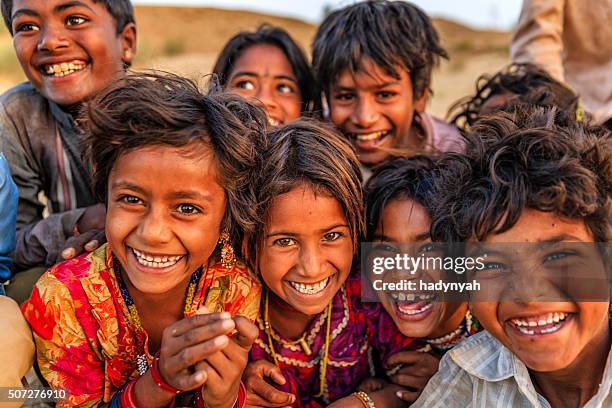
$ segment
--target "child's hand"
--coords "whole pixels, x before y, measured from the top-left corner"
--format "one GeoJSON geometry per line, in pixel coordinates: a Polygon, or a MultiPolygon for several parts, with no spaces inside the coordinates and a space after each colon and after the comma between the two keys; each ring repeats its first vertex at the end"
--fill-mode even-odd
{"type": "Polygon", "coordinates": [[[205,371],[207,379],[202,389],[202,395],[208,407],[213,408],[218,408],[232,407],[236,399],[241,378],[248,361],[248,355],[252,344],[259,334],[258,328],[246,318],[241,316],[235,316],[233,320],[236,331],[229,339],[227,346],[218,352],[208,356],[202,361],[196,364],[196,371],[205,371]]]}
{"type": "Polygon", "coordinates": [[[247,390],[247,406],[252,407],[282,407],[291,406],[295,401],[295,395],[281,391],[268,383],[264,378],[269,378],[277,384],[284,385],[286,381],[280,368],[268,361],[263,360],[249,363],[243,375],[244,383],[247,390]]]}
{"type": "Polygon", "coordinates": [[[97,249],[102,244],[106,242],[105,230],[90,230],[68,239],[67,239],[56,262],[61,262],[65,260],[71,259],[79,255],[84,252],[91,252],[97,249]]]}
{"type": "Polygon", "coordinates": [[[175,388],[186,391],[195,389],[210,380],[208,372],[197,368],[192,374],[190,368],[206,358],[216,354],[229,346],[230,341],[226,333],[232,331],[236,326],[229,313],[224,313],[199,314],[179,321],[165,329],[163,334],[159,360],[159,370],[164,380],[175,388]]]}
{"type": "MultiPolygon", "coordinates": [[[[208,380],[208,373],[203,370],[192,371],[193,366],[200,361],[228,346],[230,340],[226,334],[235,328],[235,324],[229,313],[218,313],[198,315],[183,319],[168,327],[163,331],[158,366],[159,374],[166,383],[179,390],[186,391],[197,389],[208,380]]],[[[138,406],[155,407],[166,406],[176,395],[161,389],[153,380],[152,374],[149,370],[146,375],[140,377],[135,386],[135,398],[138,406]]]]}
{"type": "Polygon", "coordinates": [[[358,388],[359,391],[363,391],[367,393],[375,392],[384,388],[388,383],[386,380],[380,378],[370,377],[362,381],[358,388]]]}
{"type": "Polygon", "coordinates": [[[397,391],[397,397],[405,401],[414,402],[418,397],[431,377],[437,372],[439,363],[439,358],[428,353],[424,353],[415,351],[400,351],[389,358],[387,362],[387,366],[391,367],[402,364],[402,366],[395,374],[390,377],[391,381],[395,384],[410,388],[410,390],[397,391]]]}

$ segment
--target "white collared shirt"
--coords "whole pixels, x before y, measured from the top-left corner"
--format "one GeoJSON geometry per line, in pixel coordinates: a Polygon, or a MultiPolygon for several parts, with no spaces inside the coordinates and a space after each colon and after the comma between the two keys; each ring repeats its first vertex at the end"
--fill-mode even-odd
{"type": "MultiPolygon", "coordinates": [[[[430,380],[420,397],[412,406],[425,408],[436,407],[452,408],[456,407],[467,408],[551,408],[550,403],[536,391],[526,366],[513,353],[487,332],[483,331],[467,339],[448,352],[441,360],[438,372],[430,380]]],[[[596,394],[582,408],[612,408],[612,349],[611,347],[602,381],[596,394]]]]}

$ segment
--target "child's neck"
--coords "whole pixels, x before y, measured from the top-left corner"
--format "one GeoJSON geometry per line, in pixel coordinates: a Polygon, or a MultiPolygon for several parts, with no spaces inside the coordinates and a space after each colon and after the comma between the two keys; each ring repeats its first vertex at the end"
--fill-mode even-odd
{"type": "Polygon", "coordinates": [[[442,323],[433,331],[426,337],[431,338],[437,338],[451,333],[455,331],[460,325],[465,318],[468,307],[466,303],[455,304],[450,302],[447,307],[448,307],[448,311],[444,317],[442,323]]]}
{"type": "Polygon", "coordinates": [[[270,291],[269,292],[269,306],[269,316],[268,314],[269,322],[276,332],[285,337],[292,340],[299,339],[304,333],[316,315],[308,315],[300,312],[270,291]]]}
{"type": "Polygon", "coordinates": [[[535,389],[550,403],[553,408],[570,406],[577,407],[582,407],[595,395],[602,380],[610,350],[611,339],[610,330],[607,326],[606,331],[602,336],[597,336],[597,340],[589,344],[580,354],[571,365],[562,370],[551,372],[537,372],[529,370],[535,389]]]}

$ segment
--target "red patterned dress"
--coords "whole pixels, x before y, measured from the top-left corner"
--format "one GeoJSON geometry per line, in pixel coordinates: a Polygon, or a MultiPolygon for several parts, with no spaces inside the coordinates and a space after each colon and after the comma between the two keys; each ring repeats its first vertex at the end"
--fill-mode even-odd
{"type": "MultiPolygon", "coordinates": [[[[37,360],[42,374],[52,387],[66,389],[67,399],[58,403],[58,407],[80,406],[87,407],[97,406],[110,401],[114,393],[131,380],[140,376],[137,367],[137,335],[145,336],[145,354],[150,365],[153,358],[146,349],[147,335],[142,327],[139,332],[129,323],[130,313],[120,291],[112,255],[107,244],[95,251],[56,265],[47,271],[36,284],[30,297],[22,306],[22,310],[33,331],[37,350],[37,360]]],[[[260,283],[244,264],[238,263],[228,270],[219,263],[215,263],[203,271],[185,317],[195,314],[198,308],[205,305],[211,312],[227,311],[234,315],[242,315],[254,321],[258,314],[261,291],[260,283]]]]}

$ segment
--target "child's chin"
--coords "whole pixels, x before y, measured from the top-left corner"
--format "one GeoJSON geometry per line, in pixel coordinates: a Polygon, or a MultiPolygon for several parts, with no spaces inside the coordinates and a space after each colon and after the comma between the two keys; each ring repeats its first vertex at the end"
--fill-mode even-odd
{"type": "Polygon", "coordinates": [[[574,361],[576,357],[566,349],[567,350],[560,350],[556,352],[547,353],[543,352],[538,355],[528,354],[530,355],[520,355],[525,353],[518,354],[519,359],[526,365],[528,369],[538,372],[552,372],[564,369],[570,365],[574,361]]]}

